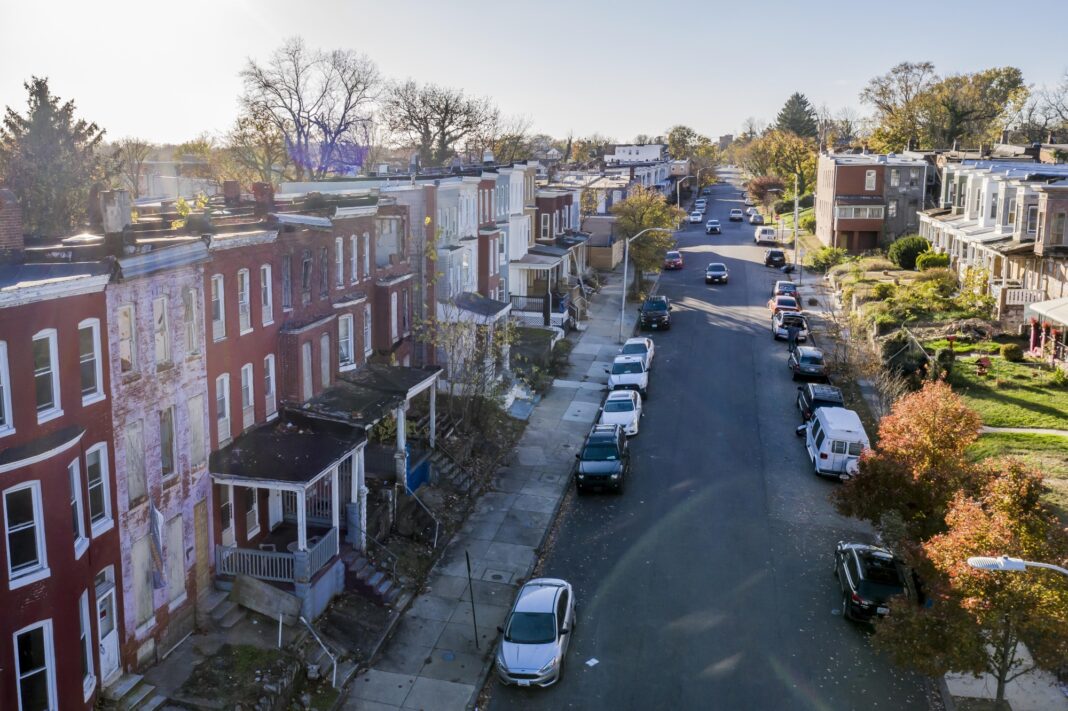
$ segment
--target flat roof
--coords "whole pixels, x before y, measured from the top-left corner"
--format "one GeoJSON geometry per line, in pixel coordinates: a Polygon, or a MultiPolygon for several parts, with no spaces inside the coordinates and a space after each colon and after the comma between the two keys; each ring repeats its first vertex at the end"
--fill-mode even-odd
{"type": "Polygon", "coordinates": [[[867,436],[859,416],[855,411],[839,407],[821,407],[818,411],[824,421],[826,429],[841,432],[845,432],[862,435],[867,440],[867,436]]]}

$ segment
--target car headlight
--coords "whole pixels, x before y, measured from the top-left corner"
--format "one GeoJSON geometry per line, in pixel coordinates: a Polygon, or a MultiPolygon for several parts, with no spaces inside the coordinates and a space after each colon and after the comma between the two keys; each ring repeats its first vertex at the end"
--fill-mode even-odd
{"type": "Polygon", "coordinates": [[[556,667],[558,663],[558,659],[555,657],[539,670],[539,674],[545,674],[549,672],[556,667]]]}
{"type": "Polygon", "coordinates": [[[611,474],[610,477],[611,480],[617,480],[621,477],[620,473],[616,472],[611,474]]]}
{"type": "Polygon", "coordinates": [[[576,477],[580,480],[584,479],[585,475],[582,473],[578,473],[576,477]]]}

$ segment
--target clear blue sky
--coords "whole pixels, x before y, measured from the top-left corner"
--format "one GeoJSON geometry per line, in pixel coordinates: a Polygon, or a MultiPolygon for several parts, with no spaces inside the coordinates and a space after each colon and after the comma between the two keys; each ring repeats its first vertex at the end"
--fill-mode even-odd
{"type": "Polygon", "coordinates": [[[25,109],[23,82],[32,75],[49,76],[54,93],[76,100],[80,115],[105,127],[111,140],[131,134],[155,141],[181,142],[203,131],[224,131],[235,117],[240,84],[237,74],[247,57],[264,58],[287,37],[299,33],[311,46],[355,48],[368,54],[388,77],[437,82],[492,97],[505,113],[530,115],[536,130],[554,135],[600,133],[625,141],[639,133],[656,134],[678,122],[713,136],[738,130],[747,115],[771,120],[789,93],[800,89],[818,106],[861,108],[856,96],[867,80],[903,60],[932,60],[940,72],[965,72],[998,65],[1017,65],[1031,84],[1055,83],[1068,66],[1061,32],[1068,24],[1068,1],[1036,0],[1017,5],[976,0],[970,3],[909,0],[881,4],[829,0],[744,2],[740,1],[522,0],[347,0],[184,0],[167,4],[157,0],[4,0],[0,6],[0,105],[25,109]]]}

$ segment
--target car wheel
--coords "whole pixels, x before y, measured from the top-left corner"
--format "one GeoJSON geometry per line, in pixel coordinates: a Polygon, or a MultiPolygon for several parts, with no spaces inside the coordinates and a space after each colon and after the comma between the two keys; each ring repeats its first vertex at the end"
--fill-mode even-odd
{"type": "Polygon", "coordinates": [[[648,388],[639,391],[640,397],[644,400],[648,398],[648,388]]]}
{"type": "Polygon", "coordinates": [[[626,475],[624,475],[620,480],[614,492],[618,495],[622,495],[625,489],[626,475]]]}

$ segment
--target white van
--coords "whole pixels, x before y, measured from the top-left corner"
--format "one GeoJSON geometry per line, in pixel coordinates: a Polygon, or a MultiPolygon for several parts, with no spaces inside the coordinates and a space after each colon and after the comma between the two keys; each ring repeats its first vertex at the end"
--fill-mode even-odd
{"type": "Polygon", "coordinates": [[[856,473],[858,458],[863,450],[870,447],[870,441],[856,412],[842,407],[819,407],[815,412],[811,420],[797,430],[797,434],[805,437],[807,451],[817,475],[834,477],[844,481],[856,473]]]}
{"type": "Polygon", "coordinates": [[[778,242],[776,228],[772,226],[759,226],[755,228],[754,235],[754,239],[757,244],[764,242],[778,242]]]}

